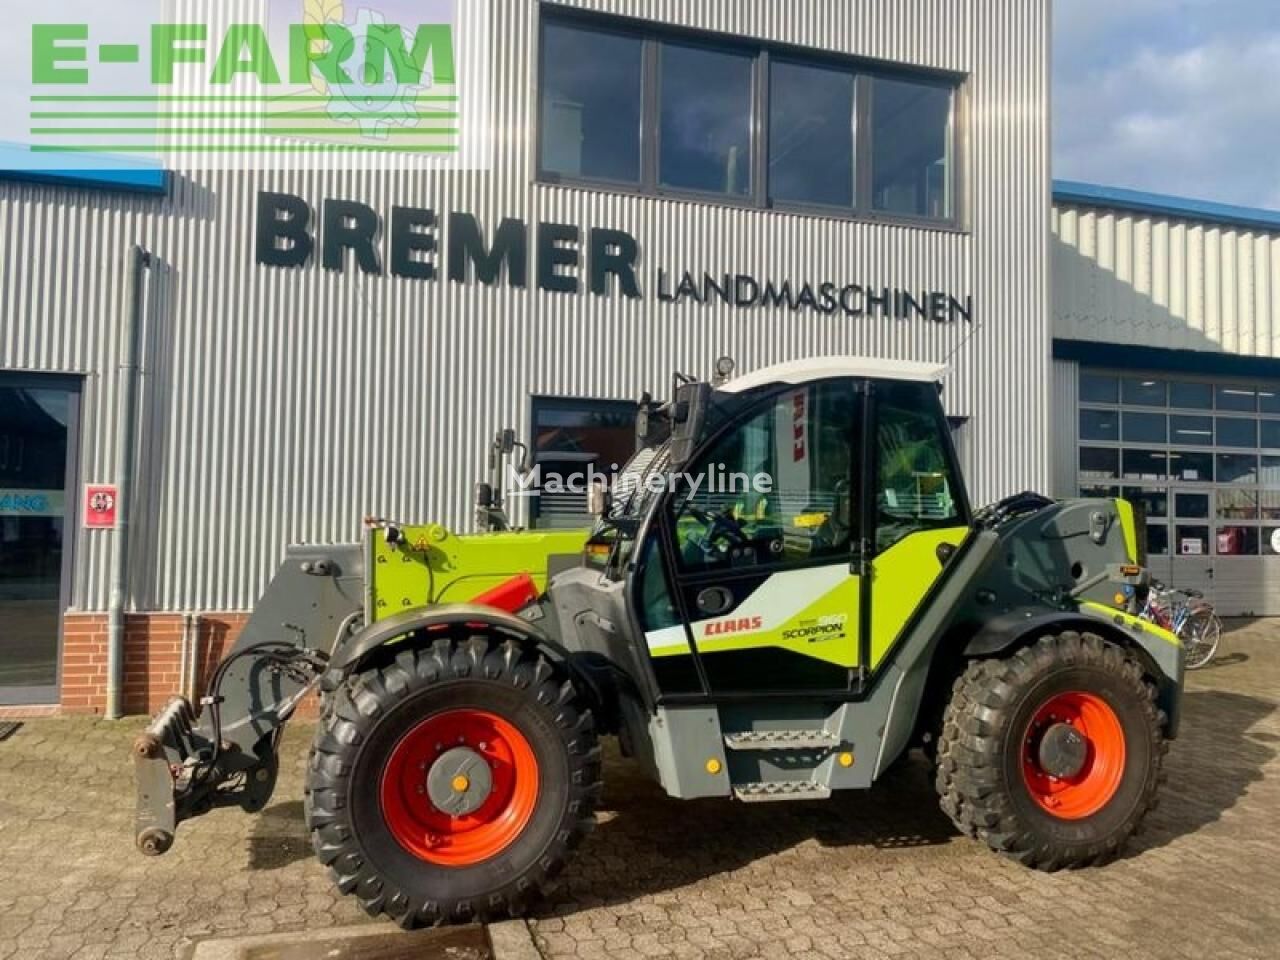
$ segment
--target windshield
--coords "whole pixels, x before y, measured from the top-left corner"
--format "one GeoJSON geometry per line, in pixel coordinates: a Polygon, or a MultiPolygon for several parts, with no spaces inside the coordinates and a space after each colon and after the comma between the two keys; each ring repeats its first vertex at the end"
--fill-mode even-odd
{"type": "MultiPolygon", "coordinates": [[[[612,506],[608,514],[598,522],[593,535],[614,533],[627,540],[634,536],[642,519],[655,501],[668,488],[672,466],[672,444],[670,438],[641,447],[616,476],[612,484],[612,506]]],[[[717,431],[723,423],[741,407],[744,402],[740,396],[713,391],[700,434],[705,437],[717,431]]]]}

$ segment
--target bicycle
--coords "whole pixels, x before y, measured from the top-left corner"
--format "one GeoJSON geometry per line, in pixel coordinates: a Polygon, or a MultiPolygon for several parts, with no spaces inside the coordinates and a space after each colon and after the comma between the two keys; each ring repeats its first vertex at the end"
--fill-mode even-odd
{"type": "Polygon", "coordinates": [[[1193,590],[1183,591],[1167,587],[1159,582],[1153,581],[1147,593],[1146,600],[1139,615],[1145,619],[1173,632],[1184,645],[1186,670],[1201,669],[1210,662],[1216,653],[1221,639],[1222,623],[1202,593],[1193,590]]]}

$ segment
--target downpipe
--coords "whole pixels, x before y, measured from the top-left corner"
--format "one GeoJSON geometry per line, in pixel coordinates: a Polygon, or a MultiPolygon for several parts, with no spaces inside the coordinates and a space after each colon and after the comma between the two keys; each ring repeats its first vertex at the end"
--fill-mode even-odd
{"type": "Polygon", "coordinates": [[[183,613],[183,623],[181,639],[179,681],[179,694],[194,704],[198,697],[198,692],[200,669],[200,633],[202,620],[200,613],[183,613]]]}
{"type": "Polygon", "coordinates": [[[135,245],[130,254],[130,277],[129,308],[125,315],[122,341],[124,353],[119,367],[119,390],[116,415],[116,431],[118,455],[115,543],[111,561],[107,633],[108,657],[106,717],[118,720],[123,714],[125,615],[128,598],[128,574],[130,503],[134,474],[140,342],[149,272],[153,262],[152,254],[139,245],[135,245]]]}

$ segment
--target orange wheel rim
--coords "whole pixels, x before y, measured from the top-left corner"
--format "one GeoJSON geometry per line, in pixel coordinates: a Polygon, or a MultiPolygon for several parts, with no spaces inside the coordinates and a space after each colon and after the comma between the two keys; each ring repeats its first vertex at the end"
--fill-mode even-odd
{"type": "Polygon", "coordinates": [[[409,853],[430,864],[462,868],[488,860],[509,847],[527,827],[535,809],[539,786],[538,760],[524,735],[511,723],[488,711],[458,708],[428,717],[409,730],[396,745],[381,775],[379,796],[384,821],[397,842],[409,853]]]}
{"type": "Polygon", "coordinates": [[[1037,710],[1023,736],[1021,759],[1023,779],[1033,800],[1054,817],[1065,820],[1077,820],[1092,816],[1107,805],[1119,789],[1125,767],[1126,745],[1122,724],[1114,709],[1096,694],[1072,691],[1054,695],[1037,710]],[[1080,750],[1079,758],[1068,771],[1045,762],[1046,738],[1066,738],[1080,750]]]}

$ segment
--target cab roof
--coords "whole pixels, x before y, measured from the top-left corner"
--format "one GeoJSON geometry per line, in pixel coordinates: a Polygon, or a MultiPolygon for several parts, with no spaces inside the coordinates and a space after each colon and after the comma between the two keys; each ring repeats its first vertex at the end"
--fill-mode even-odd
{"type": "Polygon", "coordinates": [[[767,367],[733,379],[718,388],[722,392],[736,394],[774,383],[798,384],[839,377],[854,377],[921,382],[940,382],[948,369],[945,365],[854,356],[827,356],[791,361],[767,367]]]}

